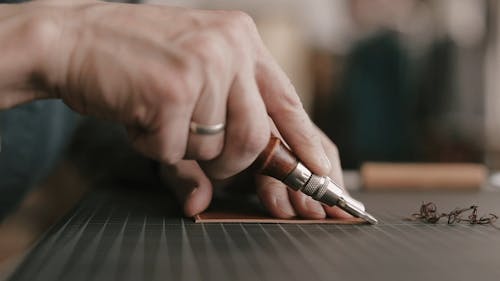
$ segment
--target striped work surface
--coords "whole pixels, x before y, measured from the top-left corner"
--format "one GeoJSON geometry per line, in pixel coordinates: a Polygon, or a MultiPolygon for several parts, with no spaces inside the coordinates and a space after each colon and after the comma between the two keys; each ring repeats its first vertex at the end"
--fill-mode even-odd
{"type": "Polygon", "coordinates": [[[95,191],[83,200],[74,211],[45,235],[14,274],[11,280],[187,280],[482,280],[500,280],[500,231],[488,225],[432,225],[402,220],[418,209],[422,201],[434,201],[440,211],[448,211],[455,208],[478,204],[480,213],[500,213],[500,193],[368,193],[356,195],[380,221],[379,225],[253,224],[195,224],[189,219],[184,219],[175,211],[166,195],[125,191],[95,191]]]}

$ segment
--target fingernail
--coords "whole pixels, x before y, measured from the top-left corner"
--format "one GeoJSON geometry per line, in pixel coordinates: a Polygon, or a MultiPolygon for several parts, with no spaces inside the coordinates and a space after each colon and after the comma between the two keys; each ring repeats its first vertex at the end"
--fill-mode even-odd
{"type": "Polygon", "coordinates": [[[187,188],[185,192],[186,192],[185,199],[186,197],[186,199],[191,197],[192,196],[197,192],[198,188],[197,184],[196,186],[192,186],[191,188],[187,188]]]}
{"type": "Polygon", "coordinates": [[[178,199],[183,203],[185,201],[190,197],[197,191],[198,187],[199,186],[195,183],[187,183],[179,185],[179,187],[174,189],[176,194],[177,194],[178,199]]]}
{"type": "Polygon", "coordinates": [[[322,165],[327,173],[331,170],[331,163],[329,159],[326,155],[326,153],[323,153],[321,159],[322,165]]]}

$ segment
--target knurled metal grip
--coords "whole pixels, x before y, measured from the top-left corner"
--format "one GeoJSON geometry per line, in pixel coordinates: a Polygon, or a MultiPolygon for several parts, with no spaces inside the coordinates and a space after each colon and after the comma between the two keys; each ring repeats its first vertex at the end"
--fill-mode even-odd
{"type": "Polygon", "coordinates": [[[283,182],[295,191],[300,191],[318,201],[329,206],[337,205],[342,209],[356,217],[360,217],[373,224],[377,222],[376,218],[365,212],[364,205],[351,197],[338,185],[328,177],[315,175],[301,163],[285,145],[277,138],[272,135],[269,142],[266,147],[259,155],[253,165],[262,172],[261,173],[275,178],[283,182]]]}
{"type": "Polygon", "coordinates": [[[300,191],[316,200],[321,202],[330,206],[337,204],[339,197],[338,195],[343,193],[342,189],[341,189],[333,184],[328,177],[320,176],[314,174],[302,164],[298,162],[295,168],[290,173],[283,181],[287,185],[296,191],[300,191]]]}
{"type": "Polygon", "coordinates": [[[323,177],[313,174],[310,179],[306,185],[301,191],[306,194],[310,196],[316,200],[321,202],[329,206],[332,206],[337,204],[339,197],[339,190],[336,190],[336,186],[333,186],[333,184],[328,177],[323,177]]]}
{"type": "Polygon", "coordinates": [[[311,196],[313,196],[320,186],[324,185],[325,181],[325,178],[320,176],[312,175],[309,180],[301,190],[304,194],[311,196]]]}
{"type": "Polygon", "coordinates": [[[328,191],[328,180],[326,177],[325,180],[323,184],[319,185],[313,195],[310,196],[313,197],[313,198],[322,202],[323,197],[328,191]]]}

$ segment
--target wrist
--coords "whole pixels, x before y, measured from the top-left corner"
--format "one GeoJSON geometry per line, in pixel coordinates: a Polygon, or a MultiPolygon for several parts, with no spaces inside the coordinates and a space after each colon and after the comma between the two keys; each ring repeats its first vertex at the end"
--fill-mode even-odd
{"type": "Polygon", "coordinates": [[[0,52],[2,55],[2,61],[0,64],[0,108],[6,108],[37,99],[48,98],[52,97],[47,81],[46,64],[47,56],[50,50],[56,43],[60,32],[60,28],[55,17],[55,12],[42,7],[36,4],[26,3],[27,4],[7,5],[0,5],[0,43],[0,52]]]}
{"type": "Polygon", "coordinates": [[[44,50],[38,53],[40,59],[38,65],[42,78],[44,88],[50,98],[59,98],[64,99],[64,93],[73,92],[80,87],[69,81],[79,83],[79,73],[78,69],[85,61],[81,49],[85,49],[85,44],[81,44],[83,38],[92,37],[93,33],[85,33],[86,20],[89,15],[84,8],[92,7],[100,2],[95,0],[77,0],[73,1],[49,0],[41,1],[47,12],[45,19],[41,20],[46,24],[47,30],[40,30],[39,34],[41,40],[45,40],[49,39],[44,50]]]}

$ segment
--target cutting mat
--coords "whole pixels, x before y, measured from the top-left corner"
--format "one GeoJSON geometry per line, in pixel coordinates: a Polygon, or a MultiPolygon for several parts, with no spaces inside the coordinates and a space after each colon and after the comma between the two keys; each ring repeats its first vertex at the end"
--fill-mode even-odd
{"type": "Polygon", "coordinates": [[[421,201],[434,201],[442,212],[474,204],[480,205],[480,212],[494,212],[500,215],[500,193],[489,192],[475,193],[367,193],[355,194],[381,222],[377,225],[346,225],[244,224],[236,223],[196,224],[190,219],[182,218],[166,194],[154,192],[136,192],[117,190],[100,191],[92,193],[68,216],[45,235],[10,279],[13,280],[276,280],[500,280],[500,231],[490,226],[452,225],[431,225],[401,220],[419,208],[421,201]]]}

